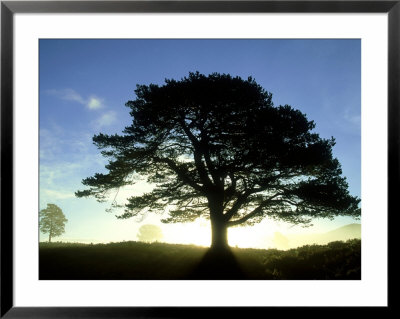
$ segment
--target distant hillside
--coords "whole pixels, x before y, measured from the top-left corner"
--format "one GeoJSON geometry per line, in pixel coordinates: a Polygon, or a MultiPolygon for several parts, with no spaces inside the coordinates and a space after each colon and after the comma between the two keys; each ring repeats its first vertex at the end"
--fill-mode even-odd
{"type": "Polygon", "coordinates": [[[303,234],[289,235],[285,236],[279,233],[276,233],[274,239],[276,245],[278,249],[286,249],[293,248],[305,245],[317,244],[322,245],[326,244],[333,241],[346,241],[350,239],[361,239],[361,224],[350,224],[325,233],[317,234],[303,234]]]}
{"type": "Polygon", "coordinates": [[[355,239],[353,238],[361,239],[361,224],[357,224],[353,223],[355,224],[350,224],[339,228],[321,235],[323,239],[331,241],[334,240],[338,240],[339,237],[342,240],[355,239]]]}

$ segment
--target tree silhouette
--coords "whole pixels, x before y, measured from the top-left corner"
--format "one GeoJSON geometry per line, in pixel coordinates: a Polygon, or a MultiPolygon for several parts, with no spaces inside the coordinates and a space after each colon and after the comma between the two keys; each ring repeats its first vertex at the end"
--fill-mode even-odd
{"type": "Polygon", "coordinates": [[[307,119],[306,115],[288,105],[275,107],[272,102],[272,94],[266,91],[250,77],[246,80],[231,75],[214,73],[207,76],[196,72],[180,80],[166,79],[164,85],[137,85],[135,100],[126,102],[133,120],[132,125],[125,128],[122,135],[96,135],[92,138],[95,144],[109,160],[106,174],[98,173],[82,181],[89,189],[75,192],[78,197],[94,196],[99,201],[105,200],[108,191],[134,183],[135,176],[147,177],[147,181],[156,185],[152,191],[139,196],[130,197],[123,213],[118,218],[128,218],[148,211],[162,213],[168,210],[168,216],[161,221],[168,223],[193,221],[201,216],[210,219],[212,231],[211,248],[228,248],[227,227],[257,223],[267,217],[297,224],[306,224],[316,217],[332,218],[341,215],[360,217],[359,199],[349,194],[346,180],[342,173],[339,161],[331,155],[335,143],[334,138],[324,140],[312,131],[316,125],[307,119]]]}
{"type": "Polygon", "coordinates": [[[65,223],[68,221],[62,211],[57,205],[53,204],[47,204],[47,209],[42,209],[39,213],[39,218],[40,232],[49,234],[49,243],[53,237],[59,236],[65,232],[65,223]]]}
{"type": "Polygon", "coordinates": [[[139,229],[137,236],[137,238],[141,241],[149,242],[153,241],[157,241],[163,238],[163,234],[161,228],[155,225],[149,224],[145,224],[147,225],[142,225],[139,229]]]}

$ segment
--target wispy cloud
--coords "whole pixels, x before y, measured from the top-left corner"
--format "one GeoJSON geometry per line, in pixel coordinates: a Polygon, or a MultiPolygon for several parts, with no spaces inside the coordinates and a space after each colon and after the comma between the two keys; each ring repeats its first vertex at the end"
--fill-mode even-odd
{"type": "Polygon", "coordinates": [[[361,125],[361,116],[360,114],[356,114],[349,112],[351,111],[347,109],[346,108],[343,116],[346,121],[358,127],[362,126],[361,125]]]}
{"type": "Polygon", "coordinates": [[[63,100],[76,102],[85,106],[89,109],[94,110],[101,108],[104,106],[104,100],[100,98],[93,95],[90,95],[90,96],[86,98],[72,89],[61,89],[59,90],[54,89],[50,90],[45,91],[47,94],[56,96],[58,98],[63,100]]]}
{"type": "Polygon", "coordinates": [[[44,205],[48,202],[75,198],[74,192],[85,187],[82,184],[82,179],[103,168],[105,164],[105,160],[98,155],[83,154],[79,157],[78,155],[72,155],[74,161],[66,161],[60,156],[58,161],[54,161],[46,163],[40,162],[40,175],[39,179],[40,183],[40,203],[44,205]]]}
{"type": "Polygon", "coordinates": [[[91,96],[88,101],[87,103],[87,107],[92,110],[101,108],[103,105],[103,100],[93,96],[91,96]]]}
{"type": "Polygon", "coordinates": [[[83,157],[80,162],[70,162],[62,161],[51,163],[46,164],[42,163],[40,165],[40,185],[48,189],[54,189],[56,185],[63,185],[64,186],[72,184],[76,181],[80,182],[79,173],[87,167],[89,167],[90,162],[84,157],[83,157]]]}
{"type": "Polygon", "coordinates": [[[53,125],[52,125],[47,128],[40,128],[39,132],[40,134],[40,160],[45,161],[53,161],[65,157],[67,153],[70,158],[76,155],[86,154],[91,148],[93,134],[85,132],[73,132],[64,130],[53,125]]]}
{"type": "Polygon", "coordinates": [[[108,112],[102,114],[94,123],[98,129],[115,124],[117,121],[117,117],[116,112],[112,111],[108,111],[108,112]]]}
{"type": "Polygon", "coordinates": [[[72,192],[55,190],[47,189],[42,189],[41,192],[41,196],[43,196],[43,195],[54,200],[57,200],[70,198],[74,198],[74,193],[72,192]]]}

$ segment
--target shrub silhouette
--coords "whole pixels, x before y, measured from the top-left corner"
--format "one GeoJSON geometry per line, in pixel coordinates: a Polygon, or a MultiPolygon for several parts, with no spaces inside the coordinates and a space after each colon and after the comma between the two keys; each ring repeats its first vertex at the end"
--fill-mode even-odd
{"type": "Polygon", "coordinates": [[[287,279],[291,280],[302,279],[327,279],[331,280],[340,279],[361,279],[361,240],[355,240],[346,242],[336,242],[323,246],[311,245],[289,250],[289,251],[254,249],[232,248],[229,256],[209,256],[214,252],[198,246],[160,243],[126,242],[103,244],[50,243],[46,242],[40,243],[39,250],[39,278],[54,280],[125,280],[153,280],[222,279],[287,279]],[[224,267],[232,267],[228,271],[224,271],[224,267]]]}
{"type": "Polygon", "coordinates": [[[269,256],[264,263],[267,273],[271,275],[276,279],[361,279],[361,241],[356,239],[345,242],[338,241],[323,245],[308,245],[298,248],[285,251],[269,256]]]}

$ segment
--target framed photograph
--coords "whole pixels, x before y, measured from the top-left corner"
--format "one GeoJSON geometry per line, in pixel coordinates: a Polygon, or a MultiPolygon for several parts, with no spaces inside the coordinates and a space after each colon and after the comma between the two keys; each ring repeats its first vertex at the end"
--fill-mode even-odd
{"type": "Polygon", "coordinates": [[[297,312],[330,307],[377,307],[389,310],[389,216],[396,208],[393,191],[399,187],[399,90],[400,5],[398,1],[1,1],[1,317],[145,318],[222,316],[235,307],[235,314],[274,309],[297,312]]]}

